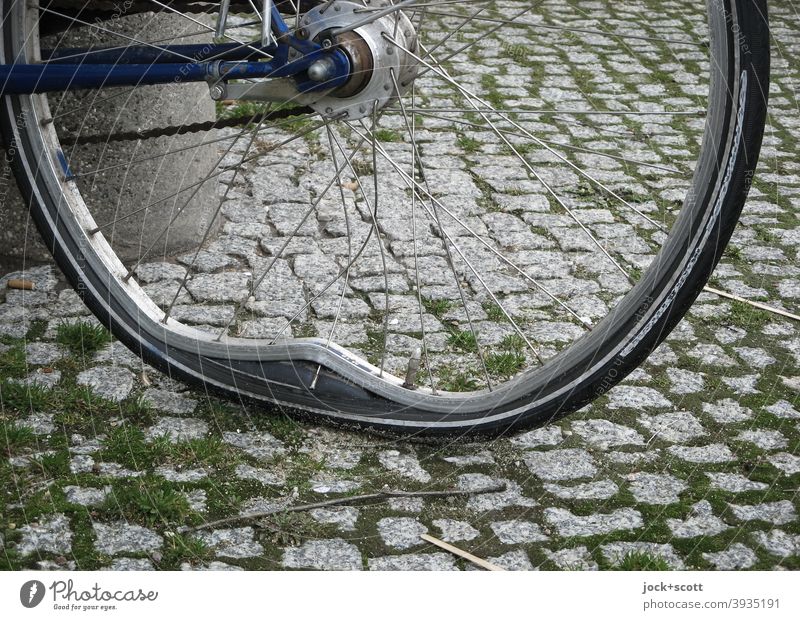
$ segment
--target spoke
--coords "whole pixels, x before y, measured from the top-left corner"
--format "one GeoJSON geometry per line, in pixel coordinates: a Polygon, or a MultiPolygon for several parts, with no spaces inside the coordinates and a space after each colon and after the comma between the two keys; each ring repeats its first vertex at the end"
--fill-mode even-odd
{"type": "MultiPolygon", "coordinates": [[[[416,9],[426,9],[432,7],[456,4],[460,6],[472,4],[485,3],[490,3],[495,1],[493,0],[446,0],[430,1],[426,2],[417,0],[418,1],[410,1],[401,7],[403,9],[410,8],[414,10],[408,12],[416,12],[416,9]]],[[[383,7],[366,7],[360,8],[356,12],[361,13],[365,13],[383,11],[383,7]]],[[[401,5],[394,5],[399,7],[401,5]]]]}
{"type": "MultiPolygon", "coordinates": [[[[362,190],[362,194],[368,208],[372,227],[378,247],[384,274],[385,304],[383,341],[380,368],[380,377],[384,371],[387,348],[389,311],[389,295],[388,272],[385,253],[377,220],[377,213],[379,204],[376,139],[374,131],[377,121],[377,102],[374,103],[372,115],[372,130],[368,133],[372,150],[374,203],[371,204],[367,193],[362,190]]],[[[352,174],[359,186],[361,185],[359,176],[349,160],[348,165],[352,174]]],[[[340,151],[345,152],[334,134],[333,139],[340,151]]]]}
{"type": "MultiPolygon", "coordinates": [[[[91,101],[69,109],[64,112],[60,112],[52,117],[49,121],[50,122],[86,109],[98,104],[106,102],[124,96],[129,96],[135,91],[136,87],[128,88],[109,96],[97,99],[97,94],[91,101]]],[[[64,92],[58,104],[59,108],[63,102],[63,95],[68,94],[64,92]]],[[[55,93],[49,93],[47,97],[53,97],[55,93]]],[[[103,90],[98,90],[98,96],[101,91],[103,90]]]]}
{"type": "MultiPolygon", "coordinates": [[[[472,101],[478,101],[486,107],[491,108],[489,104],[477,97],[453,79],[449,75],[443,67],[436,68],[400,44],[384,33],[385,39],[424,64],[437,75],[452,85],[464,95],[469,103],[474,107],[474,111],[480,115],[493,131],[515,155],[523,165],[558,203],[617,269],[633,284],[635,283],[627,271],[618,263],[580,220],[573,211],[519,152],[503,133],[499,130],[489,117],[472,101]]],[[[503,119],[515,124],[507,118],[503,119]]],[[[534,136],[529,136],[535,140],[534,136]]]]}
{"type": "MultiPolygon", "coordinates": [[[[106,223],[89,230],[89,234],[94,234],[118,222],[131,217],[148,209],[153,206],[167,201],[189,190],[198,188],[205,183],[224,174],[225,173],[235,169],[239,166],[259,158],[268,153],[288,144],[305,135],[323,127],[325,123],[319,123],[277,144],[273,145],[267,150],[251,156],[234,165],[225,166],[199,180],[167,196],[156,200],[146,205],[106,223]]],[[[224,159],[224,156],[218,160],[217,165],[224,159]]]]}
{"type": "MultiPolygon", "coordinates": [[[[133,275],[135,270],[149,254],[162,237],[167,233],[170,227],[177,219],[189,204],[204,183],[219,176],[225,172],[232,170],[236,170],[237,166],[228,166],[221,170],[210,174],[200,181],[191,185],[194,190],[191,195],[184,203],[166,225],[152,243],[129,270],[123,279],[127,282],[133,275]]],[[[215,169],[228,154],[235,144],[238,139],[237,137],[218,160],[213,169],[215,169]]],[[[299,136],[294,136],[284,142],[289,143],[299,136]]],[[[240,162],[239,166],[249,160],[250,159],[244,159],[240,162]]],[[[117,218],[117,221],[131,215],[130,213],[122,218],[117,218]]],[[[262,157],[263,153],[256,156],[254,157],[262,157]]],[[[257,127],[253,134],[257,135],[257,127]]],[[[276,145],[272,150],[282,145],[276,145]]],[[[176,196],[184,191],[182,189],[176,196]]],[[[91,230],[89,234],[94,234],[91,230]]]]}
{"type": "MultiPolygon", "coordinates": [[[[336,180],[337,183],[344,216],[348,250],[348,265],[352,264],[352,240],[350,223],[346,200],[341,176],[337,171],[336,180]]],[[[326,348],[330,348],[331,342],[341,314],[343,304],[348,288],[350,272],[349,265],[345,274],[341,292],[335,316],[327,337],[326,348]]],[[[330,123],[326,123],[326,131],[329,147],[334,168],[338,171],[339,167],[338,160],[334,146],[330,123]]],[[[315,389],[322,366],[317,364],[317,369],[309,389],[315,389]]],[[[347,153],[342,153],[345,157],[347,153]]]]}
{"type": "MultiPolygon", "coordinates": [[[[459,32],[482,12],[488,8],[488,6],[481,6],[471,15],[467,17],[464,21],[451,31],[443,38],[436,43],[431,50],[430,53],[434,52],[459,32]]],[[[422,11],[422,15],[428,15],[426,6],[422,11]]]]}
{"type": "MultiPolygon", "coordinates": [[[[703,110],[689,111],[665,111],[661,112],[647,111],[615,111],[593,110],[567,110],[547,109],[543,110],[521,109],[503,109],[502,111],[492,110],[486,110],[485,112],[491,114],[545,115],[551,114],[566,115],[605,115],[660,116],[668,115],[671,116],[692,116],[701,117],[707,113],[703,110]]],[[[441,114],[446,113],[473,113],[476,111],[472,108],[436,108],[436,112],[441,114]]],[[[429,108],[406,107],[406,111],[415,113],[420,112],[429,111],[429,108]]],[[[397,110],[397,108],[388,108],[391,110],[397,110]]]]}
{"type": "MultiPolygon", "coordinates": [[[[200,147],[226,141],[226,140],[235,139],[243,135],[252,130],[246,128],[239,132],[205,141],[199,143],[165,151],[128,162],[109,166],[84,172],[78,172],[73,174],[74,178],[86,177],[111,170],[132,165],[150,160],[159,158],[200,147]]],[[[287,119],[279,122],[270,124],[269,128],[271,129],[289,125],[296,121],[292,119],[287,119]]],[[[209,133],[213,130],[206,130],[205,133],[209,133]]],[[[244,163],[251,160],[249,157],[244,163]]],[[[226,171],[230,169],[226,167],[226,171]]],[[[252,117],[257,119],[257,116],[252,117]]]]}
{"type": "MultiPolygon", "coordinates": [[[[205,31],[215,33],[215,28],[207,25],[187,14],[162,3],[157,0],[149,0],[153,3],[172,13],[177,15],[205,29],[205,31]]],[[[232,41],[250,49],[266,58],[270,58],[271,56],[259,48],[224,33],[224,37],[232,41]]]]}
{"type": "MultiPolygon", "coordinates": [[[[414,180],[413,173],[415,166],[419,168],[426,189],[426,193],[431,194],[417,146],[413,136],[408,116],[405,112],[398,83],[392,69],[390,73],[400,106],[403,111],[403,117],[407,132],[412,136],[412,181],[414,180]]],[[[460,286],[459,279],[448,243],[443,239],[443,244],[448,264],[453,274],[455,286],[458,290],[471,333],[475,336],[477,342],[478,335],[474,325],[464,292],[460,286]]],[[[478,342],[477,352],[486,380],[488,388],[492,390],[492,384],[483,353],[478,342]]],[[[417,267],[416,246],[415,244],[415,267],[418,293],[420,297],[420,311],[422,310],[421,297],[421,289],[419,279],[419,271],[417,267]]],[[[432,202],[432,211],[435,217],[435,222],[438,228],[443,231],[443,226],[436,207],[432,202]]],[[[412,197],[416,195],[416,191],[412,191],[412,197]]],[[[414,212],[414,207],[412,203],[412,217],[414,212]]]]}
{"type": "MultiPolygon", "coordinates": [[[[226,184],[225,190],[219,201],[202,238],[198,245],[191,262],[188,266],[177,290],[171,302],[165,312],[162,322],[166,323],[173,308],[186,284],[201,251],[205,244],[212,229],[213,225],[219,214],[241,168],[241,164],[235,168],[231,181],[226,184]]],[[[246,157],[258,136],[259,129],[265,121],[267,117],[263,117],[253,131],[242,156],[242,160],[246,157]]],[[[226,153],[230,153],[230,148],[226,153]]]]}
{"type": "MultiPolygon", "coordinates": [[[[506,318],[518,334],[534,354],[540,363],[544,363],[538,351],[519,327],[511,315],[488,286],[480,275],[478,271],[466,257],[449,233],[444,229],[440,227],[440,231],[447,241],[453,248],[461,259],[486,291],[493,301],[501,310],[506,318]]],[[[401,166],[383,149],[379,146],[378,148],[383,156],[405,180],[412,192],[421,191],[429,195],[426,189],[420,184],[412,180],[409,182],[409,176],[403,171],[401,166]]],[[[436,222],[436,217],[432,211],[428,209],[424,202],[420,201],[432,221],[436,222]]],[[[352,128],[360,135],[363,135],[359,131],[348,124],[352,128]]]]}
{"type": "MultiPolygon", "coordinates": [[[[58,57],[58,62],[63,62],[72,58],[79,58],[101,53],[106,53],[112,51],[123,51],[129,49],[131,46],[114,46],[110,47],[103,47],[96,49],[90,49],[82,50],[71,55],[61,56],[58,57]]],[[[148,47],[156,47],[156,43],[168,42],[176,40],[174,36],[169,36],[160,39],[144,42],[144,45],[148,47]]],[[[186,38],[204,34],[206,32],[193,32],[181,36],[186,38]]],[[[46,60],[40,64],[55,64],[54,61],[46,60]]]]}
{"type": "MultiPolygon", "coordinates": [[[[433,374],[432,366],[429,359],[424,321],[424,310],[422,300],[422,291],[418,263],[417,230],[416,205],[417,193],[413,191],[411,197],[412,237],[415,277],[422,343],[422,354],[428,373],[432,392],[436,394],[436,386],[433,374]]],[[[415,177],[416,173],[417,150],[416,133],[416,120],[413,115],[410,120],[410,129],[408,129],[412,150],[412,161],[410,167],[412,181],[415,177]]],[[[409,120],[402,103],[402,98],[398,96],[405,123],[408,127],[409,120]]],[[[416,85],[412,83],[411,96],[412,107],[416,101],[416,85]]],[[[394,82],[394,74],[392,70],[392,76],[394,82]]]]}
{"type": "MultiPolygon", "coordinates": [[[[473,46],[480,41],[483,40],[501,28],[505,25],[505,23],[501,23],[485,32],[480,35],[482,36],[465,44],[453,52],[444,57],[441,62],[445,62],[473,46]]],[[[512,18],[513,21],[536,8],[544,2],[544,0],[538,0],[529,7],[525,8],[517,13],[512,18]]],[[[416,79],[427,73],[431,69],[426,69],[417,73],[416,79]]],[[[458,17],[463,17],[461,16],[455,15],[458,17]]]]}
{"type": "MultiPolygon", "coordinates": [[[[385,16],[407,8],[413,7],[419,4],[418,0],[402,0],[401,2],[387,7],[374,7],[372,8],[366,7],[357,11],[368,13],[368,16],[346,26],[335,29],[330,33],[333,37],[356,29],[369,24],[385,16]]],[[[459,4],[463,4],[467,2],[489,2],[493,0],[450,0],[459,4]]],[[[447,0],[438,4],[444,4],[449,2],[447,0]]],[[[422,6],[433,6],[423,4],[422,6]]]]}
{"type": "MultiPolygon", "coordinates": [[[[592,325],[588,320],[580,316],[539,282],[528,274],[524,270],[509,259],[490,244],[435,197],[425,188],[413,179],[397,166],[394,166],[408,184],[424,194],[431,203],[436,205],[438,209],[445,213],[457,223],[462,229],[468,233],[502,262],[514,270],[528,282],[547,296],[561,307],[583,327],[591,331],[592,325]]],[[[378,149],[387,160],[392,161],[383,149],[378,149]]]]}
{"type": "MultiPolygon", "coordinates": [[[[548,145],[576,151],[588,153],[620,161],[630,164],[648,167],[675,174],[686,174],[678,169],[632,159],[597,150],[577,146],[567,143],[543,139],[539,139],[542,145],[548,145]]],[[[451,122],[479,129],[484,130],[486,126],[459,119],[454,119],[441,116],[429,112],[425,112],[420,110],[417,114],[428,117],[451,122]]],[[[520,133],[504,130],[505,134],[509,136],[530,138],[526,133],[520,133]]],[[[469,112],[475,113],[474,109],[469,112]]]]}
{"type": "Polygon", "coordinates": [[[134,165],[186,151],[214,144],[243,136],[250,129],[245,129],[233,135],[220,137],[190,145],[165,151],[126,162],[84,172],[79,172],[73,173],[72,178],[76,179],[89,177],[98,174],[121,168],[127,168],[134,165]]]}
{"type": "MultiPolygon", "coordinates": [[[[250,285],[249,296],[253,296],[296,235],[336,181],[366,140],[366,138],[358,143],[349,156],[345,156],[346,162],[336,169],[334,174],[324,189],[314,201],[282,245],[262,274],[250,285]]],[[[343,274],[347,272],[354,262],[363,251],[371,235],[371,229],[364,243],[352,261],[313,298],[306,301],[305,305],[290,318],[285,326],[275,335],[270,344],[274,343],[292,323],[298,317],[317,299],[333,285],[343,274]]],[[[242,301],[237,304],[235,311],[216,339],[221,340],[231,325],[236,315],[242,308],[246,302],[242,301]]]]}
{"type": "MultiPolygon", "coordinates": [[[[644,36],[645,35],[621,34],[600,30],[566,27],[546,24],[538,22],[531,22],[508,20],[486,17],[480,17],[475,20],[506,25],[536,29],[537,28],[574,33],[597,35],[614,38],[640,40],[686,46],[695,47],[708,45],[703,41],[697,41],[644,36]]],[[[430,14],[439,16],[452,17],[464,17],[461,15],[452,13],[435,11],[430,11],[430,14]]],[[[534,33],[543,37],[545,33],[534,33]]]]}
{"type": "MultiPolygon", "coordinates": [[[[374,198],[374,209],[370,209],[372,223],[375,230],[375,236],[379,249],[384,272],[385,298],[384,329],[383,347],[381,360],[380,373],[383,374],[387,349],[388,329],[388,324],[390,311],[389,304],[389,295],[388,272],[386,265],[386,261],[385,252],[380,232],[378,229],[377,216],[379,201],[379,194],[376,141],[375,131],[378,118],[378,102],[375,101],[372,112],[372,120],[371,143],[373,172],[374,198]]],[[[369,207],[369,201],[365,198],[369,207]]]]}

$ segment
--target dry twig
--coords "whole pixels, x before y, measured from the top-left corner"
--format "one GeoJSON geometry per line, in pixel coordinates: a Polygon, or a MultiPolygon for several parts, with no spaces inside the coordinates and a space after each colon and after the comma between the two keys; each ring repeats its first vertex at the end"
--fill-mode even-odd
{"type": "Polygon", "coordinates": [[[339,498],[307,504],[285,507],[269,511],[250,513],[208,522],[194,527],[182,528],[182,532],[191,532],[226,525],[244,520],[260,519],[278,514],[293,512],[298,512],[333,506],[346,505],[368,501],[382,501],[399,497],[405,498],[422,497],[432,498],[451,497],[503,492],[507,489],[506,484],[496,485],[473,491],[456,490],[426,491],[413,491],[387,490],[379,492],[339,498]]]}

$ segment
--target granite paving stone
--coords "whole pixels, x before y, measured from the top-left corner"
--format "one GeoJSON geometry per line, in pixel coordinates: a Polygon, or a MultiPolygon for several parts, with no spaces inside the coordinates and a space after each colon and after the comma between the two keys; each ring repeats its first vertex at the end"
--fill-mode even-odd
{"type": "Polygon", "coordinates": [[[69,554],[71,550],[71,546],[74,534],[70,527],[69,519],[64,514],[58,513],[50,516],[45,520],[24,525],[20,529],[21,539],[16,546],[16,552],[22,556],[26,556],[36,553],[69,554]]]}
{"type": "Polygon", "coordinates": [[[282,564],[288,568],[302,568],[320,570],[362,570],[362,557],[358,547],[341,539],[310,541],[299,547],[284,549],[282,564]]]}
{"type": "Polygon", "coordinates": [[[153,552],[161,548],[164,542],[162,536],[150,529],[137,525],[124,522],[108,523],[95,522],[93,526],[95,537],[94,547],[98,552],[110,555],[117,555],[123,553],[144,553],[153,552]]]}
{"type": "Polygon", "coordinates": [[[264,553],[264,547],[254,539],[254,529],[249,526],[236,528],[222,529],[197,533],[197,537],[219,557],[238,559],[257,557],[264,553]]]}

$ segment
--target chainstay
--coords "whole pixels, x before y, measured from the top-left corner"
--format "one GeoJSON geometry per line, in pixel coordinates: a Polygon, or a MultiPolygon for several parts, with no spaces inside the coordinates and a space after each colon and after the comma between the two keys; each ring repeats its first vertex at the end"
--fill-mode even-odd
{"type": "Polygon", "coordinates": [[[134,141],[176,136],[194,133],[206,132],[216,129],[242,127],[252,124],[259,124],[265,121],[274,121],[314,113],[313,109],[307,105],[294,108],[282,109],[254,115],[250,114],[242,115],[229,118],[195,123],[184,125],[116,133],[108,135],[62,136],[64,142],[81,145],[125,141],[134,141]]]}

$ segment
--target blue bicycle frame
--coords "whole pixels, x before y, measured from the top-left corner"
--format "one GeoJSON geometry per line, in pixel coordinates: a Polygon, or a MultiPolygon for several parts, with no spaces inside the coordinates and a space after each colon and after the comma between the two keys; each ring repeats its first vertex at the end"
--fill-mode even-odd
{"type": "Polygon", "coordinates": [[[266,46],[258,44],[209,44],[150,46],[132,46],[97,49],[66,49],[55,51],[42,51],[42,64],[28,64],[23,61],[10,65],[0,65],[0,94],[29,94],[120,86],[130,86],[207,81],[213,82],[242,79],[295,77],[299,93],[334,88],[347,81],[350,70],[349,58],[339,49],[323,50],[322,45],[294,36],[273,3],[271,10],[271,26],[274,43],[266,46]],[[333,60],[333,69],[325,82],[310,81],[305,73],[308,67],[324,55],[333,60]],[[269,55],[269,60],[255,60],[269,55]]]}

